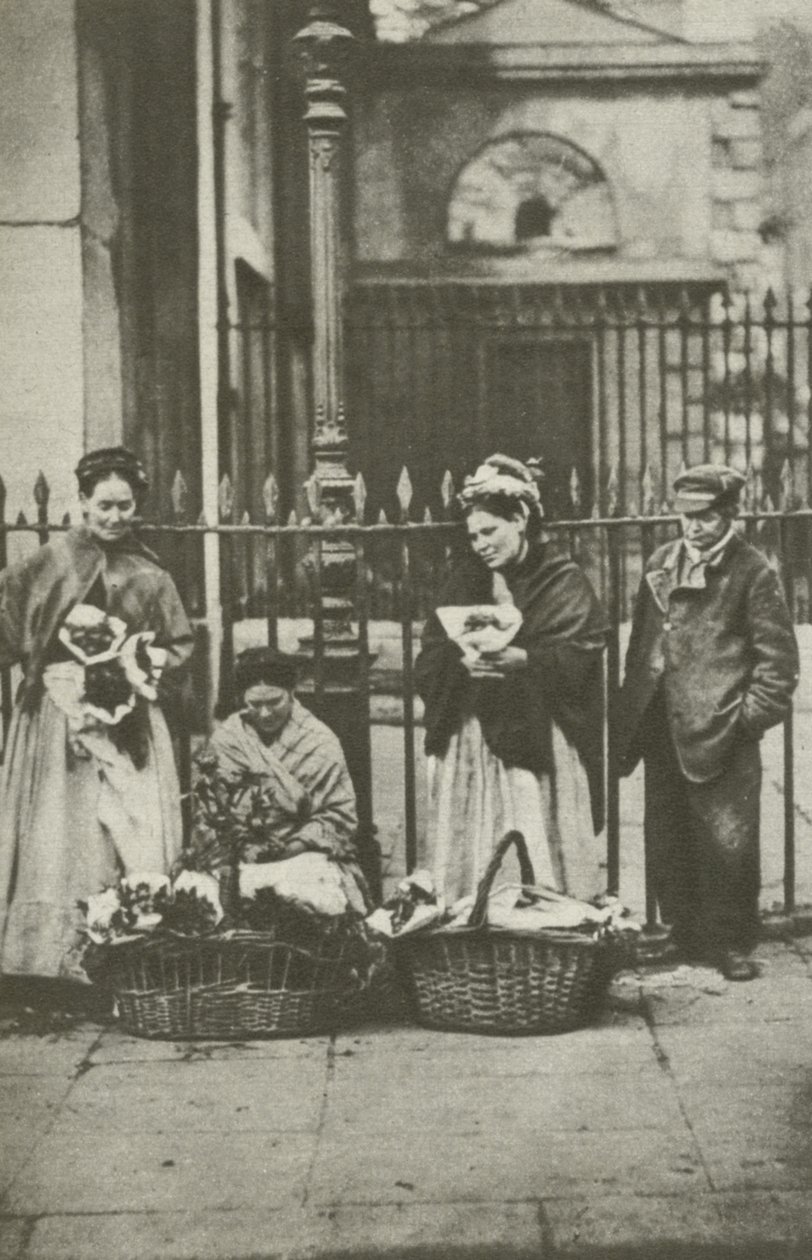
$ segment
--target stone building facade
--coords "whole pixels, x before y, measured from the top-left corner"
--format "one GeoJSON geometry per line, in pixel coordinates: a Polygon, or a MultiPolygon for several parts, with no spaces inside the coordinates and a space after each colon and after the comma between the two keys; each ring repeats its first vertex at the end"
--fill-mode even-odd
{"type": "Polygon", "coordinates": [[[751,40],[719,39],[719,29],[703,27],[693,6],[678,3],[615,5],[575,0],[495,0],[428,26],[420,38],[374,48],[355,91],[352,219],[355,292],[360,299],[361,343],[375,342],[366,360],[356,362],[355,426],[357,462],[395,475],[399,461],[410,465],[430,506],[432,468],[453,467],[508,439],[521,454],[540,444],[562,498],[569,455],[588,500],[616,466],[621,469],[623,499],[632,494],[648,459],[667,478],[683,460],[708,453],[708,345],[698,330],[686,346],[672,330],[646,347],[608,327],[602,348],[589,330],[572,328],[599,299],[628,311],[644,291],[646,306],[672,322],[686,303],[697,322],[709,315],[713,293],[752,287],[762,264],[759,84],[762,68],[751,40]],[[477,313],[433,319],[442,306],[459,309],[459,295],[476,287],[477,313]],[[600,382],[595,356],[605,350],[600,382]]]}
{"type": "MultiPolygon", "coordinates": [[[[554,443],[577,432],[583,478],[600,480],[611,463],[640,464],[640,388],[617,368],[621,353],[607,334],[604,403],[596,398],[595,342],[575,331],[541,344],[528,317],[521,337],[504,336],[517,301],[549,321],[604,292],[629,296],[645,285],[650,299],[672,310],[682,288],[700,305],[727,280],[743,285],[759,269],[759,63],[750,42],[725,42],[701,25],[702,7],[684,0],[617,6],[585,0],[485,0],[453,6],[459,19],[427,25],[420,39],[367,41],[350,81],[352,139],[344,214],[351,335],[349,425],[356,468],[393,484],[403,462],[434,485],[448,464],[459,470],[502,433],[518,444],[535,440],[533,428],[508,432],[494,392],[515,384],[514,413],[521,417],[536,374],[553,381],[554,443]],[[419,312],[420,303],[448,304],[467,291],[478,312],[436,327],[419,312]],[[623,450],[616,420],[621,392],[627,412],[623,450]],[[482,336],[482,320],[503,326],[499,337],[482,336]]],[[[3,124],[0,313],[6,330],[0,379],[0,465],[11,511],[31,510],[31,486],[41,466],[51,483],[54,516],[72,506],[72,467],[85,447],[124,439],[146,458],[154,488],[148,511],[165,514],[178,469],[184,477],[188,512],[217,517],[220,475],[229,471],[236,491],[234,513],[262,513],[264,477],[276,471],[286,513],[310,464],[310,325],[306,156],[301,87],[289,73],[287,48],[303,9],[290,0],[25,0],[0,14],[3,124]]],[[[670,336],[665,341],[669,414],[696,413],[702,385],[670,336]]],[[[387,4],[347,4],[359,34],[368,36],[387,4]]]]}

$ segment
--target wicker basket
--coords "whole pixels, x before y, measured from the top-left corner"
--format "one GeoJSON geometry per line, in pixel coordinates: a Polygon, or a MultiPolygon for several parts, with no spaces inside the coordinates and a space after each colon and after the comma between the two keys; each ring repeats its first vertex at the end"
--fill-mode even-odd
{"type": "Polygon", "coordinates": [[[600,1009],[613,974],[619,965],[619,955],[611,942],[567,931],[521,931],[488,927],[486,920],[488,896],[507,849],[515,844],[519,855],[522,883],[531,886],[535,881],[523,835],[513,830],[501,841],[480,884],[468,926],[408,935],[395,941],[397,961],[419,1022],[431,1028],[497,1034],[554,1034],[573,1030],[589,1023],[600,1009]]]}
{"type": "Polygon", "coordinates": [[[339,935],[327,933],[304,946],[278,939],[273,933],[237,931],[225,935],[199,938],[158,937],[96,949],[86,966],[92,979],[102,981],[112,990],[123,1027],[140,1037],[188,1039],[211,1038],[223,1040],[313,1034],[333,1027],[344,1004],[358,990],[345,956],[346,942],[339,935]]]}

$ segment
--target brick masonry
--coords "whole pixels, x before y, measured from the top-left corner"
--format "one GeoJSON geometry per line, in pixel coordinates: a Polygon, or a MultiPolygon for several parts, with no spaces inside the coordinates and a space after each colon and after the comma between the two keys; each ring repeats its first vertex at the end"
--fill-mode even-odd
{"type": "Polygon", "coordinates": [[[735,270],[742,266],[751,266],[758,260],[761,244],[758,229],[761,220],[762,164],[761,121],[758,92],[734,91],[713,103],[711,115],[712,137],[712,170],[711,175],[712,221],[711,252],[714,261],[735,270]]]}

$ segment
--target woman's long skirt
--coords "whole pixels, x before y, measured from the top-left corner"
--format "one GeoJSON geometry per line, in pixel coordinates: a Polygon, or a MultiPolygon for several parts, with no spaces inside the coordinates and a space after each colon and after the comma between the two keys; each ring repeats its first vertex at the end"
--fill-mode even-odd
{"type": "MultiPolygon", "coordinates": [[[[507,766],[488,749],[478,719],[470,715],[452,738],[445,756],[428,758],[429,790],[427,842],[423,860],[449,904],[476,891],[498,841],[512,828],[521,831],[526,841],[537,882],[584,900],[606,890],[600,864],[600,841],[594,836],[587,774],[576,750],[554,724],[552,734],[554,768],[551,774],[536,774],[526,769],[507,766]]],[[[518,863],[512,850],[505,860],[495,884],[520,881],[518,863]]]]}
{"type": "Polygon", "coordinates": [[[79,932],[83,917],[76,903],[116,880],[120,875],[140,870],[166,873],[180,851],[182,838],[178,783],[171,742],[163,715],[156,706],[150,705],[147,763],[140,770],[102,734],[78,740],[70,733],[67,719],[46,694],[34,712],[15,711],[10,726],[0,781],[0,973],[86,979],[81,967],[82,938],[79,932]]]}

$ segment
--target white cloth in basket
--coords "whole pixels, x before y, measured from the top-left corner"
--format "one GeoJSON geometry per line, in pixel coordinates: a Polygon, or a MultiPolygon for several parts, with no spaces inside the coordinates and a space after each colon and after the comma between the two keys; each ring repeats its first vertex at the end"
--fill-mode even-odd
{"type": "Polygon", "coordinates": [[[346,912],[350,904],[344,889],[344,882],[340,868],[323,853],[307,852],[290,858],[266,863],[243,864],[240,869],[240,892],[243,897],[253,898],[260,889],[272,888],[279,897],[326,917],[337,917],[346,912]]]}

